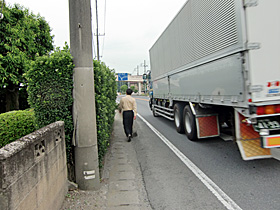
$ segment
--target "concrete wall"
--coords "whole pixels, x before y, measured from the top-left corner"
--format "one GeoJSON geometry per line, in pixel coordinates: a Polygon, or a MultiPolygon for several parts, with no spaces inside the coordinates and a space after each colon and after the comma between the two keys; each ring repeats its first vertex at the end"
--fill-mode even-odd
{"type": "Polygon", "coordinates": [[[67,191],[67,178],[66,155],[65,145],[64,122],[59,121],[34,132],[0,149],[0,210],[32,210],[36,209],[49,210],[49,209],[56,210],[60,209],[67,191]]]}

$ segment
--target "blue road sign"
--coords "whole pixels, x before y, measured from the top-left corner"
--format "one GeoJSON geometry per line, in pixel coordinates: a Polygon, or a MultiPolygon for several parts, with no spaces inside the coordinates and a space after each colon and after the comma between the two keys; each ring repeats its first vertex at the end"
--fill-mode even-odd
{"type": "Polygon", "coordinates": [[[118,81],[127,81],[128,79],[128,73],[118,73],[118,81]]]}

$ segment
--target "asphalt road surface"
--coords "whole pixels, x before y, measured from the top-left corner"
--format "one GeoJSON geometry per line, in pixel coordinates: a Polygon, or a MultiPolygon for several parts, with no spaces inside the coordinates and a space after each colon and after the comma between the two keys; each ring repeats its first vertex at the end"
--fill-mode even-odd
{"type": "Polygon", "coordinates": [[[136,122],[136,128],[138,133],[138,137],[132,141],[137,153],[138,160],[140,164],[147,192],[151,206],[155,209],[177,210],[184,209],[228,209],[261,210],[280,210],[280,162],[273,159],[269,159],[246,161],[242,159],[236,144],[231,141],[226,142],[218,138],[205,139],[200,141],[193,142],[187,139],[186,135],[177,133],[173,122],[161,117],[153,117],[148,104],[148,97],[134,96],[136,98],[139,116],[136,122]]]}

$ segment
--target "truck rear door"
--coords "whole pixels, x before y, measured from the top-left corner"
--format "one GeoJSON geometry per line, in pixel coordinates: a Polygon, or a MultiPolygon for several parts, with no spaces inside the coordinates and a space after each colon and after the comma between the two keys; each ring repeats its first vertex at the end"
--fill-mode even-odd
{"type": "Polygon", "coordinates": [[[243,1],[248,3],[246,9],[247,31],[248,44],[249,54],[249,67],[250,87],[252,94],[252,102],[264,102],[280,100],[280,29],[280,0],[256,0],[254,1],[243,1]]]}

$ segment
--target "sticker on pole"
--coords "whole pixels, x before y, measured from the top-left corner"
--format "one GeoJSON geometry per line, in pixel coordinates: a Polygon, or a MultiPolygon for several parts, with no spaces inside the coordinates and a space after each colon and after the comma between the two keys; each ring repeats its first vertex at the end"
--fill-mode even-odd
{"type": "Polygon", "coordinates": [[[89,180],[90,179],[94,179],[95,177],[95,170],[90,170],[92,171],[83,171],[84,177],[84,179],[89,180]]]}

